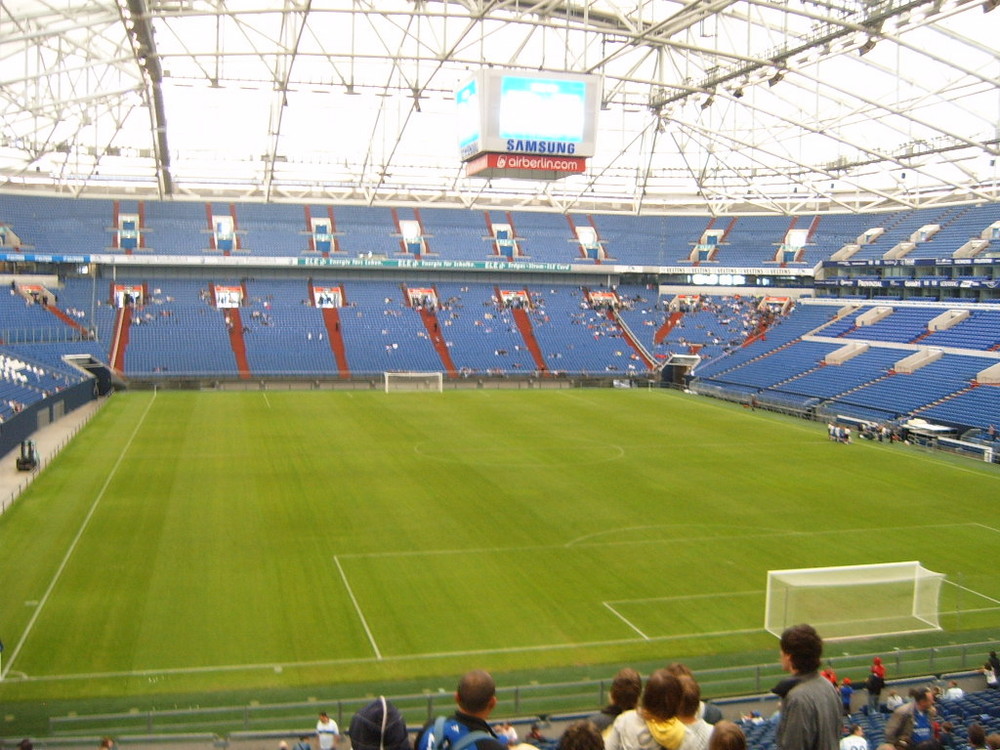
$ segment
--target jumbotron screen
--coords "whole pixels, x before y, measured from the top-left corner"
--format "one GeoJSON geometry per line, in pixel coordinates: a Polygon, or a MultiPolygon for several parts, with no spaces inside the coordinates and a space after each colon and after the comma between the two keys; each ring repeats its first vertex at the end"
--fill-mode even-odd
{"type": "Polygon", "coordinates": [[[600,78],[596,76],[562,73],[515,72],[492,69],[482,69],[456,91],[458,137],[462,160],[467,161],[483,153],[554,155],[582,157],[593,157],[595,150],[596,119],[600,100],[600,78]]]}

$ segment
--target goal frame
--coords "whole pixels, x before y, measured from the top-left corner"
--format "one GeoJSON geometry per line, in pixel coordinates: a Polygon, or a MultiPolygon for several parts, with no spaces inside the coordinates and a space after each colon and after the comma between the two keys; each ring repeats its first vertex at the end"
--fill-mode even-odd
{"type": "Polygon", "coordinates": [[[811,622],[817,629],[828,628],[831,632],[823,637],[825,641],[940,630],[940,589],[947,576],[924,567],[919,561],[900,562],[777,570],[768,571],[765,604],[764,629],[779,638],[786,627],[796,624],[788,619],[796,619],[795,614],[788,611],[788,592],[796,588],[819,595],[825,590],[837,589],[841,593],[853,586],[857,586],[860,593],[866,587],[909,585],[909,612],[901,611],[879,617],[847,619],[811,622]],[[846,634],[839,632],[837,627],[866,625],[864,632],[846,634]],[[908,620],[913,627],[907,626],[888,627],[893,619],[900,621],[908,620]],[[785,596],[780,608],[775,597],[783,591],[785,596]],[[797,587],[790,579],[801,578],[797,587]]]}
{"type": "Polygon", "coordinates": [[[383,371],[384,393],[399,392],[443,392],[443,373],[439,371],[383,371]],[[414,383],[423,382],[429,384],[426,388],[419,387],[407,388],[391,388],[390,383],[394,380],[414,383]]]}

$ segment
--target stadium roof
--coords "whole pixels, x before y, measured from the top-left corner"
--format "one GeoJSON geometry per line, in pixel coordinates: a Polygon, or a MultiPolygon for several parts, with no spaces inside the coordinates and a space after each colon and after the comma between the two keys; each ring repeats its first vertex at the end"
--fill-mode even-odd
{"type": "Polygon", "coordinates": [[[214,0],[6,0],[0,6],[0,189],[100,197],[395,204],[638,213],[790,213],[870,211],[998,199],[1000,11],[995,0],[699,0],[488,2],[484,0],[214,0]],[[467,178],[458,154],[454,91],[472,72],[483,67],[591,73],[603,79],[596,152],[585,174],[549,181],[467,178]]]}

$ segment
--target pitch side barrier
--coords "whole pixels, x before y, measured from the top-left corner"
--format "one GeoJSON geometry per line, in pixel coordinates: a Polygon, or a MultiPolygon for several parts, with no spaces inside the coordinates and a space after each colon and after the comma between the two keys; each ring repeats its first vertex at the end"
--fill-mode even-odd
{"type": "MultiPolygon", "coordinates": [[[[342,728],[347,728],[354,713],[369,702],[372,697],[319,697],[305,701],[283,703],[204,706],[210,696],[197,695],[201,708],[140,711],[49,717],[49,735],[55,737],[107,736],[136,738],[177,733],[209,732],[224,737],[247,739],[254,736],[274,739],[280,733],[293,740],[320,708],[329,712],[342,728]]],[[[862,683],[875,655],[883,659],[891,685],[907,687],[961,676],[969,691],[985,690],[985,678],[977,672],[996,643],[991,641],[918,649],[836,656],[823,660],[841,674],[862,683]]],[[[595,712],[607,704],[613,675],[604,679],[510,686],[502,686],[503,676],[498,675],[501,685],[497,690],[498,704],[492,719],[540,723],[544,732],[552,723],[595,712]]],[[[710,669],[693,667],[705,698],[720,706],[727,718],[737,717],[756,702],[769,700],[770,689],[786,676],[775,659],[774,663],[710,669]]],[[[420,726],[433,717],[454,711],[454,696],[448,691],[401,695],[392,694],[392,685],[376,685],[369,690],[387,693],[412,728],[420,726]]],[[[663,665],[663,661],[629,665],[646,674],[663,665]]]]}
{"type": "MultiPolygon", "coordinates": [[[[154,390],[287,391],[327,390],[366,391],[385,391],[383,373],[375,375],[360,375],[345,379],[337,376],[323,377],[273,377],[242,379],[237,377],[225,378],[216,375],[155,377],[132,376],[127,387],[134,390],[154,390]]],[[[583,388],[640,388],[671,387],[658,380],[655,374],[631,377],[594,375],[585,373],[545,373],[534,375],[469,375],[443,379],[442,390],[527,390],[583,388]]]]}
{"type": "Polygon", "coordinates": [[[760,409],[776,412],[811,421],[828,422],[850,427],[854,432],[853,438],[869,437],[873,428],[882,423],[896,427],[897,431],[903,433],[908,443],[930,450],[942,451],[989,463],[1000,463],[1000,449],[994,445],[964,440],[948,435],[957,432],[960,428],[941,425],[942,434],[938,435],[931,431],[908,428],[906,420],[900,420],[896,413],[886,412],[881,422],[849,415],[824,407],[820,398],[785,396],[758,392],[756,388],[729,387],[699,382],[694,382],[688,388],[691,393],[740,404],[747,408],[760,409]]]}

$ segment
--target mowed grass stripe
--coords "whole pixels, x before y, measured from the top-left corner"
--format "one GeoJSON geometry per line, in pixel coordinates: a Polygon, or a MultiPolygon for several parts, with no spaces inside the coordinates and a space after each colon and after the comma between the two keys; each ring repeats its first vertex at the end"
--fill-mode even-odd
{"type": "MultiPolygon", "coordinates": [[[[762,588],[766,569],[919,559],[987,596],[1000,596],[987,564],[1000,550],[1000,537],[978,527],[999,478],[990,468],[920,458],[900,446],[830,444],[822,427],[669,393],[606,391],[557,392],[451,392],[443,394],[269,393],[266,404],[260,393],[160,393],[15,666],[30,675],[218,669],[184,682],[206,691],[234,684],[222,667],[270,663],[322,665],[269,677],[278,681],[358,680],[399,673],[403,659],[426,658],[425,673],[455,671],[457,662],[435,653],[494,654],[493,669],[635,657],[634,633],[601,603],[609,601],[762,588]],[[341,561],[358,606],[341,580],[335,560],[341,561]],[[373,638],[385,658],[373,673],[373,638]],[[539,655],[546,643],[563,652],[539,655]]],[[[45,586],[151,395],[119,395],[0,522],[0,562],[27,572],[2,593],[7,642],[30,617],[30,603],[45,586]]],[[[756,634],[764,615],[755,597],[721,597],[671,605],[648,605],[629,615],[656,637],[689,636],[688,652],[720,648],[719,640],[697,635],[745,629],[721,646],[733,650],[767,647],[770,637],[756,634]]],[[[69,692],[109,689],[76,680],[69,692]]]]}

